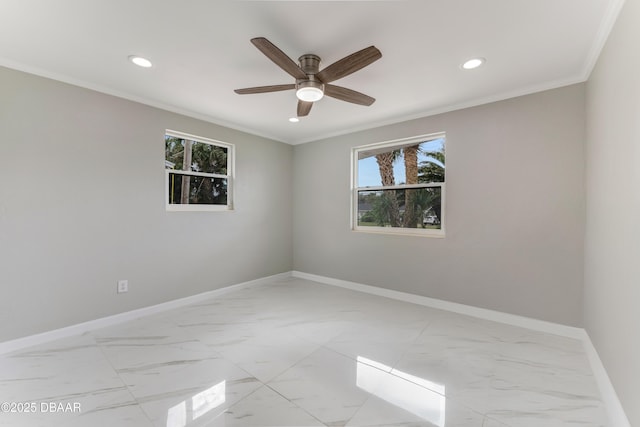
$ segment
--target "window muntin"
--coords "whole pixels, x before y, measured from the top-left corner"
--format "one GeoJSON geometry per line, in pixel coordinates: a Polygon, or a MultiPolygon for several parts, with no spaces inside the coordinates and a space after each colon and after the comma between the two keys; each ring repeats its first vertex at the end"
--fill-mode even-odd
{"type": "Polygon", "coordinates": [[[444,236],[445,156],[445,134],[435,134],[353,148],[353,198],[352,229],[359,231],[444,236]]]}
{"type": "Polygon", "coordinates": [[[208,210],[232,210],[232,172],[234,145],[205,138],[174,131],[165,131],[165,166],[166,184],[165,193],[167,210],[181,211],[208,210]]]}

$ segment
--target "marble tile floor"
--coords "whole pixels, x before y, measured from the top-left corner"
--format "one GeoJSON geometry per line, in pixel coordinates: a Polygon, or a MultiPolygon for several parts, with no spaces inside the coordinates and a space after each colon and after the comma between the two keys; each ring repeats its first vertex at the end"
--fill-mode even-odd
{"type": "Polygon", "coordinates": [[[580,341],[293,278],[234,291],[207,301],[0,356],[0,402],[15,402],[14,413],[0,412],[0,426],[239,427],[247,426],[418,427],[549,427],[606,426],[605,410],[580,341]]]}

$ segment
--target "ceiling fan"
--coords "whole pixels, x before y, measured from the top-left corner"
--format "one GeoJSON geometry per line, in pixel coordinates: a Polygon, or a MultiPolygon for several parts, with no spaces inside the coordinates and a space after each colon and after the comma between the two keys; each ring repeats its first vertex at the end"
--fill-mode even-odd
{"type": "Polygon", "coordinates": [[[319,69],[320,57],[313,54],[305,54],[299,57],[300,66],[277,47],[264,37],[250,39],[252,43],[266,56],[286,72],[296,79],[296,83],[245,88],[234,90],[238,94],[251,94],[272,92],[296,89],[296,95],[298,99],[297,112],[297,117],[308,116],[314,102],[319,100],[325,95],[344,101],[369,107],[376,99],[354,90],[329,84],[334,81],[349,75],[369,65],[382,57],[381,52],[376,47],[371,46],[361,50],[339,60],[320,71],[319,69]]]}

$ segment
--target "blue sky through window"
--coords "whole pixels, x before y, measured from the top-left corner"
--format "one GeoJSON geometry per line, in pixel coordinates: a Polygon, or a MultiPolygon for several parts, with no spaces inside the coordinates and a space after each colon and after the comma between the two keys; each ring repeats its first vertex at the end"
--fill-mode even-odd
{"type": "MultiPolygon", "coordinates": [[[[381,186],[382,184],[378,166],[375,156],[372,156],[358,160],[358,187],[381,186]]],[[[444,138],[439,138],[434,140],[428,141],[420,144],[420,151],[418,155],[418,164],[428,159],[423,152],[441,151],[444,147],[444,138]]],[[[394,175],[396,184],[400,184],[405,182],[404,158],[401,154],[394,163],[394,175]]]]}

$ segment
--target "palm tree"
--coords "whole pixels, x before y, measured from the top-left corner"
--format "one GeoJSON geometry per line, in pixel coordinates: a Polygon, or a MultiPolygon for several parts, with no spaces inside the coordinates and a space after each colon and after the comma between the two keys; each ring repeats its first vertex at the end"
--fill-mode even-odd
{"type": "MultiPolygon", "coordinates": [[[[393,169],[393,165],[399,154],[399,150],[394,150],[375,155],[379,170],[383,187],[384,186],[395,186],[395,181],[393,169]]],[[[400,216],[398,203],[395,190],[386,190],[382,192],[382,196],[385,200],[383,204],[387,213],[391,227],[400,227],[400,216]]],[[[379,217],[378,222],[384,223],[379,217]]]]}
{"type": "MultiPolygon", "coordinates": [[[[403,148],[406,180],[406,184],[418,184],[418,160],[419,144],[409,146],[403,148]]],[[[417,190],[409,189],[404,190],[405,200],[405,208],[403,222],[403,227],[408,228],[417,228],[419,213],[416,204],[417,190]]]]}
{"type": "MultiPolygon", "coordinates": [[[[427,156],[427,160],[421,161],[418,170],[418,182],[422,183],[445,182],[445,157],[444,146],[441,151],[433,151],[423,153],[427,156]]],[[[422,203],[424,203],[423,209],[431,207],[439,222],[441,221],[441,192],[435,191],[435,187],[429,191],[428,191],[423,199],[422,203]]]]}
{"type": "Polygon", "coordinates": [[[420,162],[420,166],[418,169],[418,182],[422,183],[439,182],[445,182],[445,156],[444,147],[441,151],[433,151],[422,153],[427,156],[427,160],[420,162]]]}

